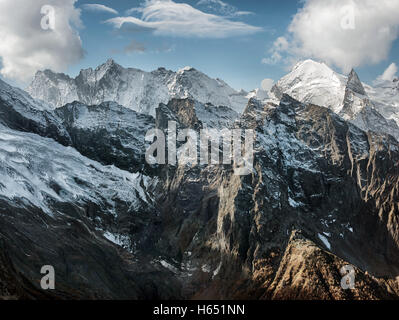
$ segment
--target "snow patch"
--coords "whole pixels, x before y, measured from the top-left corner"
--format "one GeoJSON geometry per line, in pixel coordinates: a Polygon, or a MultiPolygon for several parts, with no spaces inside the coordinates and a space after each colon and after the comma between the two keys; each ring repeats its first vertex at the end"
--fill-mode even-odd
{"type": "Polygon", "coordinates": [[[331,250],[331,245],[328,240],[327,237],[321,234],[318,234],[318,236],[319,238],[328,249],[329,250],[331,250]]]}

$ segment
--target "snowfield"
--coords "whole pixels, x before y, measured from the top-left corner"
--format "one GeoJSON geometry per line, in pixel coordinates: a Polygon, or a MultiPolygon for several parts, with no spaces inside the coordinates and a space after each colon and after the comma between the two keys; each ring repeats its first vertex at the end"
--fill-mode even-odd
{"type": "Polygon", "coordinates": [[[52,204],[56,202],[70,202],[76,204],[86,204],[90,202],[108,209],[111,214],[115,214],[116,201],[123,201],[133,208],[139,205],[140,201],[146,201],[149,197],[140,185],[149,179],[141,174],[135,174],[123,171],[113,166],[104,166],[96,162],[84,157],[71,147],[65,147],[48,138],[44,138],[34,134],[15,131],[0,125],[0,197],[13,202],[20,199],[25,206],[30,205],[40,208],[49,215],[54,215],[52,204]]]}

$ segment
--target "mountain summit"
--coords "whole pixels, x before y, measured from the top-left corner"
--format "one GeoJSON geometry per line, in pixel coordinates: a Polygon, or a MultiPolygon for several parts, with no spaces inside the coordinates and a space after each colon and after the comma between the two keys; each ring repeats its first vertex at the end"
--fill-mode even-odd
{"type": "Polygon", "coordinates": [[[186,67],[175,72],[160,68],[151,72],[146,72],[138,69],[124,68],[111,59],[94,70],[90,68],[81,71],[79,75],[73,79],[63,74],[55,73],[50,71],[38,72],[27,90],[34,98],[43,100],[55,107],[60,107],[75,100],[90,105],[95,105],[107,101],[113,101],[133,110],[148,114],[155,115],[155,108],[161,103],[167,104],[171,98],[191,98],[202,103],[210,103],[217,106],[222,105],[228,106],[241,113],[246,106],[247,100],[245,92],[238,92],[219,79],[213,79],[191,67],[186,67]]]}
{"type": "Polygon", "coordinates": [[[111,59],[103,64],[94,69],[85,69],[75,78],[48,70],[38,72],[27,90],[34,98],[45,101],[54,108],[76,101],[89,105],[97,105],[107,101],[113,101],[132,110],[155,116],[155,109],[160,103],[167,104],[171,99],[178,98],[182,99],[189,98],[204,104],[209,103],[215,106],[227,106],[239,113],[243,112],[249,98],[256,98],[263,101],[278,103],[283,94],[287,94],[301,102],[314,104],[326,107],[365,130],[371,130],[377,132],[390,134],[399,139],[399,91],[397,82],[381,83],[373,87],[362,83],[358,75],[353,68],[348,76],[337,73],[325,64],[308,59],[298,63],[293,67],[292,71],[277,82],[269,93],[258,89],[248,93],[234,90],[221,79],[213,79],[192,67],[187,66],[175,72],[161,68],[151,72],[147,72],[137,69],[122,67],[111,59]]]}
{"type": "Polygon", "coordinates": [[[353,68],[347,77],[334,71],[325,64],[310,60],[306,60],[295,65],[291,72],[278,81],[272,90],[276,98],[280,99],[283,94],[287,94],[304,103],[310,103],[321,106],[327,107],[347,120],[355,124],[360,128],[367,131],[369,130],[381,133],[389,133],[399,140],[399,108],[397,111],[393,106],[398,105],[399,97],[398,93],[392,94],[391,99],[383,98],[389,96],[381,94],[381,88],[374,88],[362,83],[356,71],[353,68]]]}
{"type": "Polygon", "coordinates": [[[342,106],[347,79],[346,77],[335,72],[325,64],[310,60],[306,60],[296,64],[293,68],[291,72],[278,81],[272,90],[277,96],[279,98],[285,93],[304,103],[311,103],[329,108],[338,113],[342,106]]]}
{"type": "Polygon", "coordinates": [[[348,77],[347,85],[347,89],[351,90],[356,93],[362,95],[366,95],[366,92],[357,74],[354,69],[352,69],[348,77]]]}

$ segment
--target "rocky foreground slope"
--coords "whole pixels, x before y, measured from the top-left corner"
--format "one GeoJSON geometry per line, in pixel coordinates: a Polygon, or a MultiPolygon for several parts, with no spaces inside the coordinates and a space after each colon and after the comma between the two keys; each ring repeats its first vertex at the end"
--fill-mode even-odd
{"type": "Polygon", "coordinates": [[[219,107],[190,99],[173,99],[158,106],[154,117],[111,103],[91,106],[78,101],[56,109],[0,82],[0,271],[0,295],[5,298],[74,299],[90,298],[125,299],[191,299],[196,298],[239,299],[395,299],[399,297],[399,170],[399,143],[392,136],[362,130],[325,107],[300,102],[281,92],[278,104],[251,99],[241,115],[227,107],[219,107]],[[149,165],[143,159],[148,144],[144,138],[149,127],[165,130],[168,120],[176,121],[179,128],[232,128],[253,129],[256,134],[254,169],[246,176],[236,176],[232,165],[149,165]],[[56,272],[56,290],[43,291],[40,287],[42,265],[53,265],[56,272]],[[342,289],[340,268],[351,264],[356,270],[355,289],[342,289]]]}

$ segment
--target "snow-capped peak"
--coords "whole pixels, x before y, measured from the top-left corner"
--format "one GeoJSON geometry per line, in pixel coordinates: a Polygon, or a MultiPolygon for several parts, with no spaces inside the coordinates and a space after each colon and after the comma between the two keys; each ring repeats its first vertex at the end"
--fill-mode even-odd
{"type": "Polygon", "coordinates": [[[316,62],[312,60],[306,60],[296,64],[291,72],[280,80],[272,89],[273,94],[279,98],[285,93],[302,102],[315,104],[329,108],[347,120],[355,124],[363,130],[388,133],[399,139],[399,90],[392,90],[392,83],[374,88],[362,83],[356,72],[352,69],[349,75],[345,76],[336,72],[323,63],[316,62]]]}
{"type": "Polygon", "coordinates": [[[111,59],[108,59],[104,65],[107,66],[111,66],[117,64],[114,60],[115,59],[109,58],[111,59]]]}
{"type": "Polygon", "coordinates": [[[339,77],[339,75],[324,63],[317,62],[312,60],[305,60],[304,62],[297,64],[293,71],[295,74],[300,73],[302,74],[304,79],[317,78],[329,78],[332,80],[336,80],[335,78],[339,77]]]}
{"type": "Polygon", "coordinates": [[[306,60],[296,64],[290,73],[277,82],[276,86],[274,87],[273,92],[279,96],[283,93],[287,94],[302,102],[315,104],[328,107],[336,112],[340,111],[344,97],[347,80],[345,76],[339,74],[334,71],[325,64],[310,60],[306,60]]]}
{"type": "Polygon", "coordinates": [[[108,59],[105,63],[97,67],[95,71],[98,72],[102,72],[100,71],[106,72],[113,68],[118,68],[116,69],[123,68],[112,59],[108,59]]]}
{"type": "Polygon", "coordinates": [[[329,70],[326,72],[330,72],[332,70],[323,62],[318,62],[311,59],[307,59],[297,62],[291,71],[293,71],[292,72],[299,69],[299,70],[303,71],[308,70],[314,69],[312,70],[318,69],[322,69],[329,70]]]}
{"type": "Polygon", "coordinates": [[[177,73],[181,74],[187,71],[191,71],[195,70],[193,67],[189,66],[185,66],[185,67],[178,70],[177,73]]]}
{"type": "Polygon", "coordinates": [[[239,113],[243,111],[248,101],[246,93],[238,92],[219,79],[213,79],[201,72],[191,67],[185,67],[176,72],[169,71],[164,68],[160,68],[152,72],[146,72],[138,69],[124,68],[111,59],[95,69],[86,69],[81,71],[78,77],[74,79],[62,77],[50,71],[35,78],[27,90],[33,97],[46,101],[55,107],[59,107],[76,100],[89,105],[98,105],[105,101],[114,101],[121,105],[139,112],[155,115],[155,110],[160,103],[168,103],[171,98],[191,98],[205,104],[210,103],[216,106],[222,105],[230,107],[239,113]]]}

